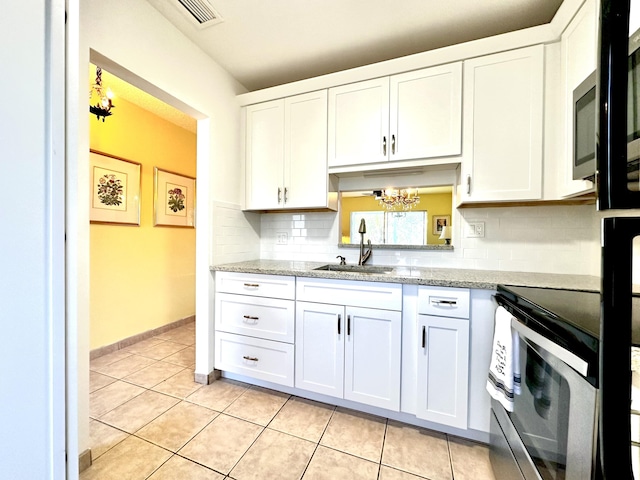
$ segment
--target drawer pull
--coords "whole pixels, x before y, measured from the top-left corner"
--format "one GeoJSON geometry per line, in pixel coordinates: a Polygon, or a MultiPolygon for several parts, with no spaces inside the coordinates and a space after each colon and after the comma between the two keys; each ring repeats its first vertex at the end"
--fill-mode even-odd
{"type": "Polygon", "coordinates": [[[243,318],[249,320],[255,320],[255,321],[259,320],[259,317],[252,316],[246,315],[244,315],[243,318]]]}
{"type": "Polygon", "coordinates": [[[422,348],[424,349],[426,345],[426,326],[423,325],[422,330],[422,348]]]}
{"type": "Polygon", "coordinates": [[[256,357],[247,356],[243,356],[243,360],[244,359],[248,361],[258,362],[260,360],[256,357]]]}
{"type": "Polygon", "coordinates": [[[431,302],[435,305],[442,305],[453,306],[457,305],[457,301],[455,300],[434,300],[431,302]]]}
{"type": "Polygon", "coordinates": [[[258,288],[259,286],[259,284],[249,283],[244,283],[244,286],[248,288],[258,288]]]}

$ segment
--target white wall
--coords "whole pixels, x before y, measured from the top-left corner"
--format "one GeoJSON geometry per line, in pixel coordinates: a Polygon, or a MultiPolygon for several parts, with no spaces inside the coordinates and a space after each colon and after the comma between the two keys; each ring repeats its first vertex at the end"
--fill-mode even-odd
{"type": "MultiPolygon", "coordinates": [[[[599,277],[600,263],[599,236],[599,220],[594,205],[578,206],[544,206],[522,207],[468,208],[456,210],[453,221],[454,235],[452,241],[454,251],[374,250],[372,264],[406,265],[440,268],[455,268],[595,275],[599,277]],[[485,238],[464,238],[461,233],[462,227],[469,221],[485,221],[485,238]]],[[[336,255],[344,255],[350,264],[357,262],[358,250],[337,248],[339,221],[337,213],[315,213],[293,214],[262,214],[261,223],[261,258],[336,262],[336,255]],[[276,245],[276,239],[279,232],[288,233],[288,245],[276,245]]]]}
{"type": "MultiPolygon", "coordinates": [[[[242,192],[239,138],[240,111],[235,97],[246,90],[178,31],[156,10],[143,0],[83,0],[80,5],[80,35],[76,46],[78,53],[77,63],[69,65],[68,82],[80,86],[70,108],[78,107],[76,141],[70,141],[69,163],[73,182],[71,196],[77,198],[79,206],[70,205],[69,215],[75,226],[73,242],[80,251],[74,271],[77,289],[83,289],[88,279],[88,209],[83,206],[89,174],[88,169],[89,137],[88,99],[84,88],[89,60],[96,57],[108,59],[114,65],[111,72],[144,89],[151,84],[155,95],[164,91],[168,97],[162,99],[180,108],[185,105],[198,118],[197,147],[196,290],[196,372],[207,375],[212,369],[212,317],[210,302],[211,276],[208,268],[217,256],[216,243],[212,241],[212,227],[219,213],[213,202],[221,200],[240,205],[242,192]]],[[[81,312],[88,312],[87,296],[78,295],[72,303],[73,314],[78,317],[78,368],[79,383],[86,382],[83,371],[88,371],[88,320],[81,312]]],[[[79,413],[79,451],[89,448],[88,418],[79,413]]],[[[79,385],[79,411],[88,413],[88,389],[79,385]]],[[[253,251],[258,250],[256,239],[253,251]]]]}
{"type": "Polygon", "coordinates": [[[2,145],[2,198],[0,248],[0,301],[2,324],[0,342],[0,477],[13,479],[64,478],[65,431],[64,384],[64,60],[64,0],[25,0],[4,5],[0,23],[0,63],[3,67],[0,77],[0,91],[4,92],[0,116],[0,141],[2,145]]]}

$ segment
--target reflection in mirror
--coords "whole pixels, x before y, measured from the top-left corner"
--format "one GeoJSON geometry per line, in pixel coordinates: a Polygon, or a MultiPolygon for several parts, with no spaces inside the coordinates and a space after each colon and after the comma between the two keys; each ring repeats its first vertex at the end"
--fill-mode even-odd
{"type": "Polygon", "coordinates": [[[443,227],[451,227],[452,209],[452,186],[447,186],[406,189],[409,197],[416,195],[419,200],[407,205],[388,206],[389,199],[384,197],[385,190],[354,191],[340,192],[340,228],[342,245],[358,245],[360,241],[358,230],[361,219],[365,219],[367,231],[364,241],[369,240],[375,245],[392,245],[396,247],[413,247],[440,245],[449,245],[446,239],[449,230],[443,227]]]}

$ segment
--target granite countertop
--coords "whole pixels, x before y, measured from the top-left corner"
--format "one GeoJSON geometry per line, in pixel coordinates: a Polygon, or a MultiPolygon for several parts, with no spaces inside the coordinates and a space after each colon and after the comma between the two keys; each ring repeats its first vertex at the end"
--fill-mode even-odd
{"type": "Polygon", "coordinates": [[[339,272],[313,269],[328,264],[324,262],[286,261],[277,260],[256,260],[235,263],[214,265],[210,267],[210,271],[217,271],[279,275],[335,279],[367,281],[439,286],[481,289],[496,289],[498,284],[563,289],[598,292],[600,288],[600,278],[594,276],[484,270],[395,266],[391,272],[379,274],[352,272],[339,272]]]}

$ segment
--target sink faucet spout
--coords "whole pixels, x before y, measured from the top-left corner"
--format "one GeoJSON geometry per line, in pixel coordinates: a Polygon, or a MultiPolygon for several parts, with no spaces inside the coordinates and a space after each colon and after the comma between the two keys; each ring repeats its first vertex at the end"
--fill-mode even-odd
{"type": "Polygon", "coordinates": [[[368,247],[368,251],[366,253],[364,250],[364,235],[366,232],[366,225],[364,217],[360,222],[359,231],[361,237],[360,244],[360,253],[359,258],[358,265],[364,265],[371,256],[372,254],[372,248],[370,238],[367,243],[368,247]]]}

